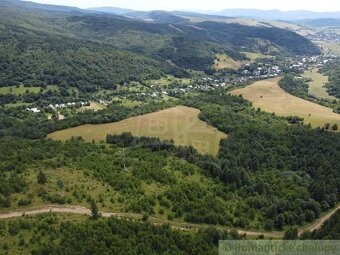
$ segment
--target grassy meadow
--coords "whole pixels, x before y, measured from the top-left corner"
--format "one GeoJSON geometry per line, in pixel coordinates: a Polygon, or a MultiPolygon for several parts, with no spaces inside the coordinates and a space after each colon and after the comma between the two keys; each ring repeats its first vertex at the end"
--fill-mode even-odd
{"type": "Polygon", "coordinates": [[[79,110],[80,111],[90,110],[97,111],[101,110],[105,108],[105,106],[97,102],[90,102],[90,105],[81,107],[79,110]]]}
{"type": "Polygon", "coordinates": [[[243,53],[251,60],[249,61],[239,61],[235,60],[228,56],[224,54],[217,54],[215,57],[214,63],[214,67],[216,70],[231,69],[237,69],[244,65],[248,63],[254,62],[256,60],[260,58],[262,58],[271,57],[260,53],[246,52],[241,52],[243,53]]]}
{"type": "Polygon", "coordinates": [[[241,95],[245,98],[253,103],[255,107],[260,107],[262,110],[275,113],[280,116],[298,116],[304,119],[305,124],[310,123],[314,127],[322,127],[326,123],[336,124],[340,125],[340,114],[333,113],[332,109],[316,104],[289,94],[279,87],[278,83],[281,78],[275,78],[256,82],[253,84],[244,88],[235,90],[230,93],[234,95],[241,95]]]}
{"type": "Polygon", "coordinates": [[[340,56],[340,43],[332,42],[316,42],[322,46],[325,53],[329,53],[334,54],[340,56]]]}
{"type": "Polygon", "coordinates": [[[96,125],[85,125],[55,132],[48,135],[48,138],[56,140],[66,140],[77,136],[81,136],[87,141],[105,141],[107,134],[120,134],[124,132],[130,132],[136,136],[141,136],[158,137],[163,140],[174,140],[176,145],[191,145],[197,149],[200,153],[208,153],[214,155],[218,153],[220,140],[227,135],[208,125],[206,122],[202,121],[198,118],[199,110],[192,108],[181,106],[179,106],[174,108],[130,118],[125,120],[113,123],[96,125]]]}
{"type": "Polygon", "coordinates": [[[216,58],[214,61],[214,67],[216,70],[231,69],[237,69],[241,67],[244,63],[243,61],[237,61],[226,55],[222,54],[218,54],[217,53],[216,58]]]}
{"type": "Polygon", "coordinates": [[[337,99],[335,97],[328,94],[327,89],[325,86],[326,83],[328,83],[328,77],[323,75],[318,72],[318,69],[314,69],[310,71],[305,71],[303,75],[304,79],[305,78],[313,80],[307,84],[309,85],[308,92],[309,94],[317,97],[321,99],[326,99],[333,100],[337,99]]]}
{"type": "Polygon", "coordinates": [[[218,54],[217,53],[216,58],[214,61],[214,67],[216,70],[231,69],[237,69],[241,67],[243,63],[242,61],[237,61],[226,55],[222,54],[218,54]]]}
{"type": "Polygon", "coordinates": [[[25,92],[34,93],[39,93],[41,88],[39,87],[25,87],[22,85],[18,87],[14,86],[6,87],[0,87],[0,94],[13,94],[17,95],[22,94],[20,95],[27,93],[25,92]]]}
{"type": "Polygon", "coordinates": [[[258,59],[263,58],[268,58],[272,56],[262,54],[262,53],[246,52],[241,52],[243,53],[249,58],[251,62],[253,62],[258,59]]]}

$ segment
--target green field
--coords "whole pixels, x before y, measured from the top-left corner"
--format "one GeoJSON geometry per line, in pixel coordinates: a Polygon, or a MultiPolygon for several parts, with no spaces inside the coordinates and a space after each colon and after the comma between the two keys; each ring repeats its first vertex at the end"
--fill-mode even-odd
{"type": "Polygon", "coordinates": [[[17,95],[22,94],[20,95],[27,93],[25,92],[34,93],[39,93],[41,88],[39,87],[25,87],[21,85],[22,86],[16,87],[17,86],[4,87],[0,87],[0,94],[13,94],[17,95]]]}
{"type": "Polygon", "coordinates": [[[214,62],[214,67],[216,70],[231,69],[237,69],[241,67],[241,66],[246,63],[242,61],[237,61],[226,55],[222,54],[217,54],[215,59],[214,62]]]}
{"type": "Polygon", "coordinates": [[[154,80],[147,80],[143,82],[148,86],[157,86],[165,88],[163,87],[168,87],[168,85],[172,83],[176,83],[185,85],[189,85],[191,81],[191,79],[185,78],[176,78],[172,76],[169,76],[165,77],[160,78],[162,79],[154,80]]]}
{"type": "Polygon", "coordinates": [[[55,132],[48,135],[48,138],[56,140],[66,140],[77,136],[81,136],[87,141],[104,141],[107,134],[120,134],[124,132],[130,132],[136,136],[141,136],[158,137],[163,140],[174,140],[176,145],[192,145],[201,153],[209,153],[213,155],[217,154],[219,147],[219,143],[221,139],[226,137],[226,135],[202,121],[198,119],[199,110],[192,108],[181,106],[136,117],[113,123],[96,125],[85,125],[55,132]]]}
{"type": "Polygon", "coordinates": [[[235,60],[228,56],[224,54],[217,54],[215,57],[214,63],[214,67],[216,70],[231,69],[237,69],[244,65],[248,63],[254,62],[256,60],[260,58],[262,58],[271,57],[260,53],[248,52],[241,52],[244,54],[251,60],[249,61],[239,61],[235,60]]]}
{"type": "Polygon", "coordinates": [[[90,102],[90,105],[88,106],[84,106],[80,108],[79,107],[79,111],[83,111],[88,110],[98,111],[104,109],[105,107],[105,106],[97,102],[90,102]]]}
{"type": "Polygon", "coordinates": [[[7,108],[11,108],[24,106],[26,107],[30,106],[30,104],[21,102],[17,102],[17,103],[6,104],[5,107],[7,108]]]}
{"type": "Polygon", "coordinates": [[[304,79],[305,78],[313,80],[307,84],[309,85],[308,92],[309,94],[317,97],[321,99],[337,100],[336,99],[335,97],[328,94],[327,89],[325,86],[326,83],[328,83],[328,77],[323,75],[319,73],[317,69],[313,69],[312,71],[305,71],[303,75],[304,79]]]}
{"type": "Polygon", "coordinates": [[[262,54],[262,53],[246,52],[241,52],[243,53],[249,58],[251,62],[253,62],[258,59],[263,58],[268,58],[273,56],[271,56],[262,54]]]}
{"type": "Polygon", "coordinates": [[[340,56],[340,43],[330,42],[316,42],[319,44],[323,47],[323,50],[325,53],[329,53],[334,54],[340,56]]]}
{"type": "Polygon", "coordinates": [[[232,94],[237,95],[242,94],[245,98],[253,103],[255,107],[259,107],[263,110],[269,112],[273,112],[280,116],[298,116],[304,119],[305,124],[310,123],[314,127],[323,127],[325,123],[337,124],[340,125],[340,114],[334,113],[331,109],[294,96],[284,91],[278,84],[280,78],[275,78],[256,82],[253,84],[244,88],[232,91],[232,94]]]}

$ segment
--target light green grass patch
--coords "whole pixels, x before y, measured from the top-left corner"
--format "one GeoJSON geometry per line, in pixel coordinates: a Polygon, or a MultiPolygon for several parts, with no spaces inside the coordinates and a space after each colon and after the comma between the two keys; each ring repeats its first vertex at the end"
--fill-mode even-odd
{"type": "Polygon", "coordinates": [[[270,58],[273,57],[269,55],[265,55],[261,53],[257,52],[258,53],[252,52],[240,52],[246,55],[250,60],[252,62],[256,61],[258,59],[266,58],[270,58]]]}
{"type": "Polygon", "coordinates": [[[216,70],[231,69],[237,69],[244,65],[248,63],[251,63],[261,58],[268,58],[272,56],[261,54],[263,53],[247,52],[240,52],[246,55],[250,60],[246,61],[241,61],[235,60],[228,56],[229,55],[221,54],[217,54],[215,57],[214,63],[214,67],[216,70]]]}
{"type": "Polygon", "coordinates": [[[56,85],[48,85],[46,88],[47,91],[59,91],[60,90],[58,86],[56,85]]]}
{"type": "Polygon", "coordinates": [[[88,110],[98,111],[106,108],[105,106],[97,102],[90,102],[90,105],[88,106],[83,106],[77,110],[81,112],[83,111],[88,110]]]}
{"type": "Polygon", "coordinates": [[[39,93],[41,89],[41,87],[25,87],[22,85],[18,87],[14,86],[6,87],[0,87],[0,94],[9,94],[20,95],[24,94],[28,92],[29,93],[39,93]]]}
{"type": "Polygon", "coordinates": [[[325,53],[329,53],[334,54],[340,56],[340,43],[332,42],[317,42],[318,44],[322,46],[325,53]]]}
{"type": "Polygon", "coordinates": [[[17,103],[6,104],[5,107],[8,108],[13,108],[23,106],[27,107],[31,105],[30,104],[21,102],[17,102],[17,103]]]}
{"type": "Polygon", "coordinates": [[[328,94],[327,89],[325,86],[326,83],[328,83],[328,77],[324,75],[319,73],[317,69],[314,69],[310,71],[305,71],[303,75],[304,79],[305,78],[313,80],[307,84],[309,85],[308,92],[309,94],[319,98],[322,99],[336,100],[336,98],[335,97],[328,94]]]}
{"type": "Polygon", "coordinates": [[[165,77],[160,78],[162,79],[154,80],[148,80],[144,82],[149,86],[154,85],[152,86],[166,87],[170,84],[172,83],[176,83],[176,82],[180,84],[188,85],[191,83],[191,79],[185,78],[176,78],[172,76],[169,76],[165,77]]]}

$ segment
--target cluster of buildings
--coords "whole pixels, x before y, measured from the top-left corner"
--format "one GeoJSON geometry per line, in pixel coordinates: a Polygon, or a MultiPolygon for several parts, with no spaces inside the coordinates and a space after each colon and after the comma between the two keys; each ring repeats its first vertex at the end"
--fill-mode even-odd
{"type": "Polygon", "coordinates": [[[340,38],[339,34],[336,33],[331,31],[322,31],[317,33],[308,35],[307,38],[313,41],[326,42],[336,42],[334,43],[340,42],[340,38]]]}
{"type": "Polygon", "coordinates": [[[50,104],[48,107],[55,110],[56,109],[62,109],[67,107],[71,108],[72,107],[76,107],[78,103],[81,106],[89,105],[89,102],[77,102],[79,103],[73,102],[71,102],[69,103],[53,104],[55,105],[50,104]]]}
{"type": "Polygon", "coordinates": [[[195,85],[185,86],[171,89],[164,92],[171,96],[177,94],[181,94],[193,91],[207,91],[218,88],[227,88],[234,85],[245,83],[250,81],[277,77],[286,72],[293,71],[298,72],[302,72],[315,66],[320,67],[335,58],[337,56],[328,55],[323,56],[307,56],[291,58],[277,59],[272,59],[266,63],[257,62],[245,65],[235,72],[237,74],[216,74],[212,77],[205,77],[195,82],[195,85]]]}
{"type": "Polygon", "coordinates": [[[26,112],[27,111],[35,113],[39,113],[42,111],[40,109],[36,108],[26,108],[26,112]]]}
{"type": "MultiPolygon", "coordinates": [[[[89,105],[89,102],[70,102],[70,103],[52,104],[51,104],[46,107],[44,107],[45,109],[49,108],[54,110],[58,110],[66,108],[73,108],[79,106],[84,106],[89,105]]],[[[38,108],[34,107],[35,108],[26,108],[26,112],[27,111],[34,113],[40,113],[42,110],[38,108]]]]}

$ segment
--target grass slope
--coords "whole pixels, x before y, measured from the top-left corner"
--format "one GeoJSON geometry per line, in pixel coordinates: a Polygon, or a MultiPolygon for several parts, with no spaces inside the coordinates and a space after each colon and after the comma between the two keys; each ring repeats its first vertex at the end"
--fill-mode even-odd
{"type": "Polygon", "coordinates": [[[25,92],[34,93],[39,93],[41,88],[39,87],[26,87],[22,86],[16,87],[17,86],[12,86],[10,87],[0,87],[0,94],[11,94],[20,95],[27,93],[25,92]]]}
{"type": "Polygon", "coordinates": [[[244,63],[244,61],[239,61],[235,60],[228,56],[224,54],[217,54],[215,59],[214,62],[214,68],[215,70],[232,69],[237,69],[241,67],[244,63]]]}
{"type": "Polygon", "coordinates": [[[235,60],[229,56],[225,54],[217,54],[215,57],[214,62],[214,66],[213,66],[215,70],[232,69],[237,69],[244,65],[248,63],[254,62],[258,59],[263,58],[268,58],[272,56],[261,54],[263,53],[246,52],[242,52],[240,53],[245,54],[246,57],[250,59],[251,60],[242,60],[244,61],[239,60],[235,60]]]}
{"type": "Polygon", "coordinates": [[[340,124],[340,115],[333,112],[332,109],[316,104],[289,94],[279,87],[278,83],[281,78],[276,78],[257,82],[245,88],[235,90],[231,92],[234,95],[238,95],[242,94],[246,99],[252,102],[254,106],[259,107],[263,110],[276,113],[277,115],[284,116],[298,116],[304,118],[304,123],[310,123],[314,127],[319,127],[324,126],[325,123],[335,124],[334,123],[340,124]]]}
{"type": "Polygon", "coordinates": [[[174,140],[176,145],[191,145],[197,149],[200,153],[208,153],[213,155],[217,154],[219,147],[219,143],[221,139],[226,137],[226,135],[202,121],[198,119],[199,110],[192,108],[181,106],[153,113],[127,119],[122,121],[113,123],[96,125],[85,125],[55,132],[48,135],[48,137],[57,140],[67,140],[74,136],[81,136],[87,141],[93,141],[91,140],[101,141],[105,140],[107,134],[120,134],[124,132],[130,132],[136,136],[147,136],[158,137],[163,140],[174,140]]]}
{"type": "Polygon", "coordinates": [[[328,99],[333,100],[337,99],[333,96],[330,96],[327,91],[325,84],[328,83],[328,77],[323,75],[319,73],[317,69],[313,69],[312,71],[305,71],[303,75],[304,78],[307,78],[313,80],[307,84],[309,85],[308,92],[309,94],[317,97],[321,99],[328,99]]]}
{"type": "Polygon", "coordinates": [[[325,53],[335,54],[340,56],[340,43],[328,42],[316,42],[321,45],[321,48],[322,46],[325,53]]]}

